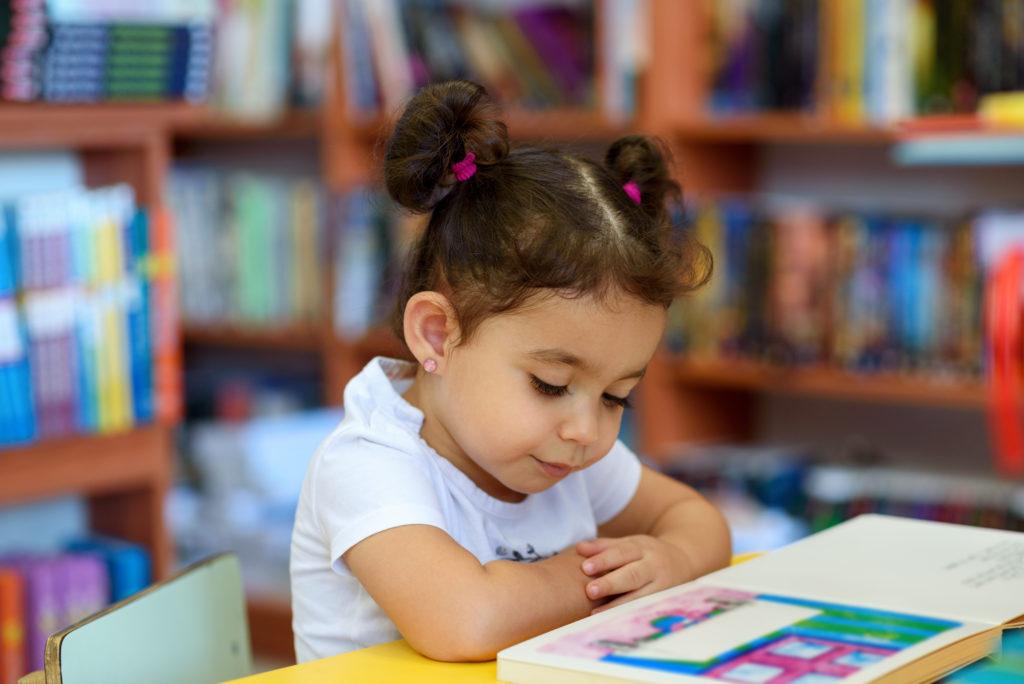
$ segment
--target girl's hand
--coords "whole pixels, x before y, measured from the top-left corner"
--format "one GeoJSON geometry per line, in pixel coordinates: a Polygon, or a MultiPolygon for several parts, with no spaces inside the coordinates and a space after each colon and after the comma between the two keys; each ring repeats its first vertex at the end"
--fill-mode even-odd
{"type": "Polygon", "coordinates": [[[615,597],[614,599],[593,610],[592,614],[693,579],[692,564],[686,554],[677,546],[648,535],[633,535],[619,538],[598,538],[581,542],[576,545],[576,551],[587,559],[581,564],[584,574],[597,578],[586,584],[585,591],[590,599],[597,600],[615,597]]]}

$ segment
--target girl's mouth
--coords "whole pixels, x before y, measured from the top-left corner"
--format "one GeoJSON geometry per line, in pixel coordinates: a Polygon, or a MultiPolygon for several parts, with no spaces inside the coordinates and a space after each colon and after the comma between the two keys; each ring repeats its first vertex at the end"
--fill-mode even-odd
{"type": "Polygon", "coordinates": [[[543,472],[548,476],[555,479],[560,479],[569,474],[572,470],[572,466],[561,464],[554,464],[543,461],[534,456],[531,456],[538,464],[543,472]]]}

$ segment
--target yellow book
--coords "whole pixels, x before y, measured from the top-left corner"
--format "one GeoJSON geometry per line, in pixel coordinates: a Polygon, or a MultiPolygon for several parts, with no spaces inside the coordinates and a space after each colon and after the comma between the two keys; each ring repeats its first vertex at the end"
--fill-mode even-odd
{"type": "Polygon", "coordinates": [[[1024,91],[996,93],[983,96],[980,101],[978,110],[981,118],[990,123],[1002,126],[1013,126],[1024,127],[1024,91]]]}
{"type": "Polygon", "coordinates": [[[112,382],[114,361],[111,354],[108,336],[109,325],[107,321],[107,305],[101,292],[94,292],[88,299],[86,305],[87,324],[92,338],[90,348],[94,359],[93,366],[95,370],[95,391],[94,404],[96,408],[97,424],[100,433],[112,432],[116,428],[113,413],[112,382]]]}
{"type": "Polygon", "coordinates": [[[838,22],[836,40],[836,57],[837,61],[835,74],[837,91],[836,108],[836,118],[844,123],[857,124],[865,121],[864,90],[864,79],[865,9],[864,0],[838,0],[838,22]]]}
{"type": "Polygon", "coordinates": [[[769,682],[773,681],[927,683],[999,650],[1002,630],[1024,626],[1024,575],[1019,571],[1024,533],[979,528],[878,515],[864,515],[742,564],[714,572],[699,579],[602,612],[498,652],[498,680],[512,684],[615,682],[769,682]]]}
{"type": "Polygon", "coordinates": [[[291,292],[292,296],[288,308],[290,317],[304,321],[316,321],[321,310],[321,294],[324,284],[320,252],[318,244],[318,226],[320,219],[318,208],[318,196],[316,184],[310,180],[301,180],[293,185],[290,196],[290,214],[292,249],[292,262],[290,266],[291,292]]]}

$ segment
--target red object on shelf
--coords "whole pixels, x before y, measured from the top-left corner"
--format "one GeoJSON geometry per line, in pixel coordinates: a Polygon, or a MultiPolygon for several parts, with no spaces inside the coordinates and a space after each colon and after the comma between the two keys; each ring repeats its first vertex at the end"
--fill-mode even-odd
{"type": "Polygon", "coordinates": [[[962,114],[939,114],[923,116],[902,120],[896,125],[900,133],[915,134],[958,133],[982,130],[991,126],[975,113],[964,113],[962,114]]]}
{"type": "Polygon", "coordinates": [[[996,449],[998,469],[1005,475],[1016,476],[1024,475],[1024,380],[1022,373],[1024,349],[1021,336],[1024,311],[1024,297],[1022,291],[1022,276],[1024,272],[1024,249],[1014,248],[1005,254],[995,268],[987,284],[985,317],[988,331],[989,372],[991,392],[990,417],[996,449]]]}

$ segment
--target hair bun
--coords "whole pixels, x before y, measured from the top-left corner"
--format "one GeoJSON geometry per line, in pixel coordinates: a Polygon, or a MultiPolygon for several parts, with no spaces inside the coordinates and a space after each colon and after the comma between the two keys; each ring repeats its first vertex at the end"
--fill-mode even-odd
{"type": "Polygon", "coordinates": [[[680,189],[669,173],[669,152],[660,141],[640,135],[634,135],[621,138],[613,143],[606,153],[605,164],[611,174],[620,184],[635,183],[639,190],[641,199],[640,205],[646,213],[656,216],[661,216],[665,210],[665,202],[669,197],[679,195],[680,189]]]}
{"type": "Polygon", "coordinates": [[[436,83],[422,88],[407,105],[386,145],[384,164],[384,180],[391,197],[402,206],[417,212],[429,211],[456,180],[451,170],[452,164],[461,161],[469,151],[474,153],[478,167],[493,164],[508,155],[509,145],[506,125],[500,118],[500,110],[481,85],[465,80],[436,83]]]}

